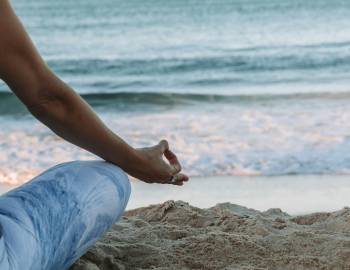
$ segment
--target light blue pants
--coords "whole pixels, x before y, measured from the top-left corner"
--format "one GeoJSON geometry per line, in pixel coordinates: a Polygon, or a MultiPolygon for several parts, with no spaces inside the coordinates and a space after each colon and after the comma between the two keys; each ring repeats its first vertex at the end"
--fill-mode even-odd
{"type": "Polygon", "coordinates": [[[55,166],[36,177],[29,182],[5,194],[0,197],[0,270],[66,270],[96,242],[122,215],[128,202],[131,190],[129,179],[122,169],[110,163],[103,161],[74,161],[55,166]]]}

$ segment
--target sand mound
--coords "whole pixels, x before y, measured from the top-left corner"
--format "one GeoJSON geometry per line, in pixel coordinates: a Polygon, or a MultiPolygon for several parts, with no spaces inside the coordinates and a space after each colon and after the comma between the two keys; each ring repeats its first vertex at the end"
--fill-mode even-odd
{"type": "Polygon", "coordinates": [[[292,217],[278,209],[273,209],[263,212],[228,203],[219,204],[209,209],[200,209],[181,201],[168,201],[162,204],[137,209],[126,212],[123,218],[86,254],[70,269],[75,270],[159,269],[243,269],[274,269],[279,270],[302,269],[350,269],[350,211],[347,207],[340,211],[332,213],[318,213],[296,217],[292,217]]]}

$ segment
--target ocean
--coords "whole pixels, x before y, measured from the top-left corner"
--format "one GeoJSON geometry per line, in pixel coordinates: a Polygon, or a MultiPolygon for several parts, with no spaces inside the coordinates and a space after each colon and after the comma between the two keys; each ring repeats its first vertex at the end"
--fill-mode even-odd
{"type": "MultiPolygon", "coordinates": [[[[164,138],[168,139],[171,147],[178,155],[185,172],[192,176],[237,176],[253,175],[264,176],[307,175],[331,175],[350,175],[350,1],[340,0],[175,0],[94,0],[12,0],[12,4],[42,55],[54,72],[87,100],[110,128],[135,147],[151,146],[164,138]]],[[[65,142],[33,118],[8,89],[5,84],[0,83],[0,183],[19,185],[38,173],[58,163],[75,159],[95,159],[96,157],[65,142]]]]}

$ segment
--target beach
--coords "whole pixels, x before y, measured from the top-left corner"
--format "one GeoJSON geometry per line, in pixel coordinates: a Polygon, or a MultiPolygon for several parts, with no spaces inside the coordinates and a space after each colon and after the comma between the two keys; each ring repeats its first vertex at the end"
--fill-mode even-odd
{"type": "Polygon", "coordinates": [[[270,208],[280,208],[292,215],[296,215],[309,214],[314,212],[335,211],[350,205],[349,197],[350,191],[350,176],[346,175],[288,175],[286,176],[230,176],[192,177],[188,183],[181,187],[170,185],[148,184],[131,178],[132,191],[127,210],[133,209],[159,203],[170,200],[181,200],[187,202],[196,207],[203,208],[207,208],[219,203],[228,202],[241,205],[261,211],[265,211],[270,208]]]}
{"type": "Polygon", "coordinates": [[[210,208],[204,209],[194,207],[183,201],[167,201],[163,203],[133,210],[126,212],[121,221],[114,225],[110,231],[73,266],[70,270],[150,269],[200,269],[205,270],[220,269],[255,270],[270,269],[299,270],[324,269],[350,269],[350,209],[346,208],[332,213],[317,213],[301,216],[291,216],[279,209],[272,209],[262,212],[229,203],[218,204],[210,208]]]}
{"type": "MultiPolygon", "coordinates": [[[[155,184],[150,185],[131,178],[132,192],[126,211],[121,218],[70,270],[149,269],[234,269],[255,270],[268,269],[272,270],[350,269],[350,211],[348,207],[349,182],[350,177],[346,175],[340,176],[328,175],[320,176],[310,175],[303,176],[263,177],[259,176],[245,177],[196,177],[183,187],[155,184]]],[[[1,185],[0,189],[3,193],[12,187],[1,185]]]]}
{"type": "MultiPolygon", "coordinates": [[[[87,102],[109,129],[135,148],[150,147],[165,138],[191,180],[183,186],[148,184],[131,178],[132,193],[124,215],[70,270],[150,269],[295,270],[350,270],[350,151],[350,2],[342,0],[249,0],[179,0],[175,1],[75,0],[50,1],[46,0],[11,0],[13,6],[49,68],[87,102]]],[[[24,184],[37,175],[58,164],[76,160],[95,160],[100,158],[66,142],[33,117],[4,82],[0,81],[0,194],[24,184]]]]}
{"type": "Polygon", "coordinates": [[[350,210],[346,207],[349,193],[348,176],[288,176],[286,177],[227,177],[195,178],[185,188],[157,185],[148,185],[142,182],[132,181],[132,195],[125,214],[98,243],[70,269],[74,270],[141,269],[228,269],[247,270],[278,269],[289,270],[350,269],[350,210]],[[234,204],[235,201],[250,207],[234,204]],[[182,200],[192,201],[190,204],[182,200]],[[290,213],[284,212],[286,208],[290,213]]]}

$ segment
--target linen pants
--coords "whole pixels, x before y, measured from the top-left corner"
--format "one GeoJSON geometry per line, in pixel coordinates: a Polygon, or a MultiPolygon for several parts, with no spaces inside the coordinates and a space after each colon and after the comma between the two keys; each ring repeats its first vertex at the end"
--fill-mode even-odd
{"type": "Polygon", "coordinates": [[[0,270],[66,270],[81,256],[122,216],[130,197],[131,189],[129,179],[123,170],[113,164],[103,161],[74,161],[57,165],[49,169],[25,184],[0,196],[0,270]]]}

